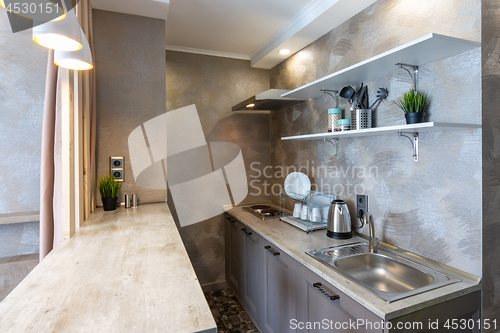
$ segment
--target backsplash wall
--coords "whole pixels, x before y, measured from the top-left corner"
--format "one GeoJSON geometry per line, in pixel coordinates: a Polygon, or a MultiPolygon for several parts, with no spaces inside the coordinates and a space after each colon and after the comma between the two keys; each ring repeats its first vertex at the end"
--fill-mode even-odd
{"type": "MultiPolygon", "coordinates": [[[[269,70],[251,68],[249,61],[179,52],[166,51],[167,112],[195,103],[207,142],[228,142],[236,144],[240,147],[244,160],[248,183],[256,180],[254,187],[249,187],[249,193],[243,202],[251,203],[255,202],[270,201],[264,190],[264,178],[258,170],[271,164],[270,155],[270,113],[260,112],[252,114],[231,111],[231,107],[253,95],[269,89],[270,75],[269,70]]],[[[168,202],[193,266],[200,282],[203,286],[216,285],[225,281],[224,250],[224,225],[221,215],[184,227],[180,227],[172,198],[169,193],[168,202]]]]}
{"type": "MultiPolygon", "coordinates": [[[[94,41],[96,69],[97,101],[97,122],[96,159],[97,177],[109,174],[110,170],[109,157],[114,156],[123,156],[125,160],[125,179],[119,197],[119,202],[123,202],[123,195],[136,192],[139,202],[162,200],[167,198],[167,189],[155,190],[142,188],[136,184],[131,166],[128,143],[129,135],[133,130],[147,121],[166,112],[165,67],[164,55],[165,31],[165,21],[158,19],[94,9],[93,13],[94,23],[94,41]]],[[[101,206],[101,196],[97,193],[96,203],[101,206]]]]}
{"type": "MultiPolygon", "coordinates": [[[[369,198],[369,210],[375,221],[377,236],[384,241],[475,275],[481,277],[481,230],[482,218],[480,209],[482,197],[481,130],[448,131],[420,134],[420,162],[413,162],[411,143],[407,138],[390,135],[340,140],[340,154],[337,160],[332,144],[320,141],[280,141],[282,136],[327,132],[327,109],[334,106],[333,98],[326,96],[273,112],[271,116],[271,145],[272,163],[276,171],[291,166],[302,169],[319,189],[336,191],[337,197],[347,201],[354,221],[356,194],[367,194],[369,198]]],[[[271,88],[292,89],[428,34],[436,33],[480,42],[481,0],[380,0],[271,70],[271,88]]],[[[481,123],[481,51],[480,48],[420,66],[420,89],[429,94],[431,100],[427,121],[481,123]]],[[[374,112],[374,125],[383,126],[405,124],[404,114],[393,102],[412,86],[410,75],[403,70],[396,74],[367,83],[371,101],[375,101],[377,88],[387,87],[390,95],[374,112]]],[[[282,184],[285,179],[278,174],[272,180],[273,184],[282,184]]],[[[345,119],[350,117],[350,110],[342,98],[345,119]]],[[[278,202],[277,193],[273,193],[273,201],[278,202]]],[[[366,226],[360,232],[368,234],[366,226]]]]}

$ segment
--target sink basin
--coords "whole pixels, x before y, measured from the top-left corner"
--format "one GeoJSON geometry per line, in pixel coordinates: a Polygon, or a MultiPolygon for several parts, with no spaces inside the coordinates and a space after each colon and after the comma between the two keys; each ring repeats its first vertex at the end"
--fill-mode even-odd
{"type": "Polygon", "coordinates": [[[344,245],[305,252],[308,254],[342,274],[351,280],[359,284],[389,303],[403,298],[462,281],[452,274],[446,274],[433,268],[389,250],[379,249],[378,253],[370,253],[367,243],[358,242],[353,244],[344,245]]]}
{"type": "Polygon", "coordinates": [[[356,279],[377,290],[385,292],[397,293],[410,291],[432,284],[435,280],[431,275],[420,270],[381,254],[368,253],[364,254],[346,257],[336,260],[334,264],[337,268],[356,279]]]}

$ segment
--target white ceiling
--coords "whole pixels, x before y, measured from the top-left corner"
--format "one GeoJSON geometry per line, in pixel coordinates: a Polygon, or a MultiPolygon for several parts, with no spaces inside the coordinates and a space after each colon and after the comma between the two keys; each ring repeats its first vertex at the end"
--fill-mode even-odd
{"type": "Polygon", "coordinates": [[[269,69],[276,65],[370,5],[377,0],[205,0],[91,0],[93,8],[143,16],[166,20],[166,49],[241,59],[250,60],[252,67],[269,69]],[[287,55],[278,54],[281,48],[289,48],[292,52],[287,55]]]}

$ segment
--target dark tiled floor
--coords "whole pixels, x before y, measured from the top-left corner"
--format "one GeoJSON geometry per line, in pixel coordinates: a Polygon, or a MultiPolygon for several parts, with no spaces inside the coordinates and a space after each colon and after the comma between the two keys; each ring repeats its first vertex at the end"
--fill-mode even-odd
{"type": "Polygon", "coordinates": [[[211,310],[217,325],[218,333],[260,333],[257,329],[230,288],[228,288],[223,290],[205,293],[206,298],[211,310]]]}

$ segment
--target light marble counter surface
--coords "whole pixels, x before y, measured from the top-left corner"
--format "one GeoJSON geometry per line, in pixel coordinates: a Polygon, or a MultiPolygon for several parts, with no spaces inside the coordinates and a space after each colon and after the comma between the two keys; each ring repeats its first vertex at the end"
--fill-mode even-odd
{"type": "Polygon", "coordinates": [[[240,207],[235,207],[228,211],[229,214],[255,231],[265,239],[277,245],[280,249],[305,266],[379,317],[386,320],[390,320],[451,299],[476,291],[480,289],[480,285],[476,283],[462,278],[462,282],[456,283],[396,301],[392,303],[388,303],[377,296],[331,268],[323,264],[306,254],[306,251],[319,249],[366,240],[353,235],[353,239],[343,240],[337,240],[326,237],[326,230],[320,230],[308,233],[278,219],[261,220],[240,207]]]}
{"type": "Polygon", "coordinates": [[[175,224],[166,204],[149,204],[130,209],[119,208],[115,211],[105,212],[98,208],[72,238],[61,242],[0,304],[0,332],[177,332],[216,332],[216,325],[175,224]]]}

